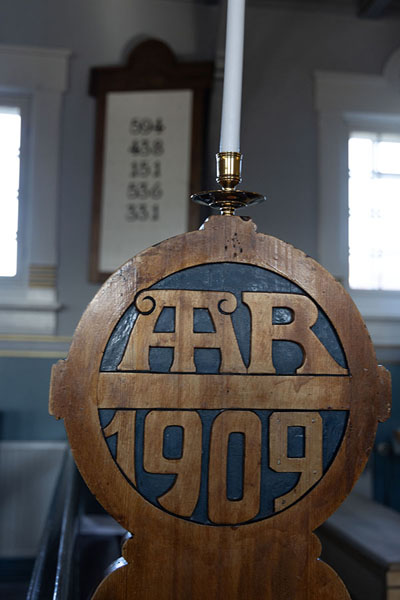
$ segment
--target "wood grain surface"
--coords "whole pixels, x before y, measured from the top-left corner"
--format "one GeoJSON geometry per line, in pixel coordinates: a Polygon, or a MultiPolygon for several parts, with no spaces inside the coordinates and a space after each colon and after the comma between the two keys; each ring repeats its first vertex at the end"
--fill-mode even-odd
{"type": "Polygon", "coordinates": [[[349,600],[349,596],[342,582],[329,566],[318,560],[322,548],[312,532],[344,501],[364,467],[373,444],[377,423],[388,418],[390,407],[390,377],[377,363],[370,338],[357,308],[341,285],[314,260],[278,239],[258,233],[249,218],[218,216],[210,218],[202,229],[170,239],[135,256],[110,277],[87,308],[75,332],[68,359],[53,367],[49,409],[56,418],[63,418],[75,460],[90,489],[111,515],[133,534],[122,550],[127,564],[115,571],[98,586],[94,600],[170,600],[238,598],[276,600],[349,600]]]}

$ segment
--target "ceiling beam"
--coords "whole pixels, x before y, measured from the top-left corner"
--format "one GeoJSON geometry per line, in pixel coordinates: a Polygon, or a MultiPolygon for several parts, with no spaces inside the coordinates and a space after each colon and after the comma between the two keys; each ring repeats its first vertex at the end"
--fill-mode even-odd
{"type": "Polygon", "coordinates": [[[385,10],[392,2],[392,0],[360,0],[359,16],[367,18],[378,18],[382,16],[385,10]]]}

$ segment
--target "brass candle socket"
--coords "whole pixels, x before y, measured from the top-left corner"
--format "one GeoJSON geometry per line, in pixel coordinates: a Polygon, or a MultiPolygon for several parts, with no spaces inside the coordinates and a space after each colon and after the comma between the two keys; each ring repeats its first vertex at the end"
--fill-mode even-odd
{"type": "Polygon", "coordinates": [[[251,192],[247,192],[235,189],[237,185],[241,182],[242,160],[242,154],[235,152],[221,152],[216,155],[217,165],[217,182],[221,185],[222,189],[199,193],[191,196],[192,200],[197,203],[204,204],[220,211],[224,215],[234,215],[236,210],[253,204],[257,204],[265,200],[265,196],[251,192]]]}
{"type": "Polygon", "coordinates": [[[242,171],[242,161],[243,155],[237,152],[219,152],[216,156],[217,181],[224,190],[232,190],[240,183],[242,179],[241,175],[242,171]]]}

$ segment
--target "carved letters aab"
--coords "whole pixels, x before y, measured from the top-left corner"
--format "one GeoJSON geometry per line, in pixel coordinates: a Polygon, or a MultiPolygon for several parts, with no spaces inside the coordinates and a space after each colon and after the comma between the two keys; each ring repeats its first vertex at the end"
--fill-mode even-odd
{"type": "Polygon", "coordinates": [[[241,356],[230,315],[237,307],[236,297],[230,292],[179,290],[146,290],[139,293],[136,299],[136,307],[140,314],[130,337],[122,360],[119,366],[120,371],[149,371],[149,352],[152,347],[168,347],[174,349],[174,357],[170,372],[195,373],[194,348],[219,348],[221,353],[220,373],[276,374],[272,359],[272,341],[277,340],[285,340],[295,342],[303,349],[303,362],[297,370],[297,374],[318,374],[345,375],[348,371],[339,365],[311,329],[318,319],[318,309],[311,299],[304,295],[277,293],[253,292],[243,292],[242,300],[251,312],[251,349],[249,366],[245,365],[241,356]],[[194,332],[194,309],[208,309],[215,331],[211,333],[194,332]],[[175,313],[174,330],[170,332],[154,332],[162,310],[167,307],[173,308],[175,313]],[[289,323],[281,324],[273,324],[273,308],[287,308],[293,317],[289,323]]]}

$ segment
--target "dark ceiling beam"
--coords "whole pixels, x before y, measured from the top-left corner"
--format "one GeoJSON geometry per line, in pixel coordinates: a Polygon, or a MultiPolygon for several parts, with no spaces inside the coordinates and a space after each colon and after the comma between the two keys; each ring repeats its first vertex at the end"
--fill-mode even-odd
{"type": "Polygon", "coordinates": [[[360,0],[359,16],[367,18],[378,18],[382,16],[386,8],[388,8],[391,3],[392,5],[392,0],[360,0]]]}

